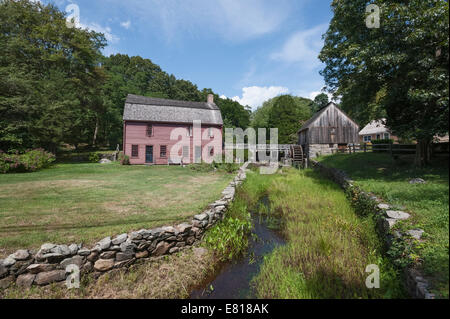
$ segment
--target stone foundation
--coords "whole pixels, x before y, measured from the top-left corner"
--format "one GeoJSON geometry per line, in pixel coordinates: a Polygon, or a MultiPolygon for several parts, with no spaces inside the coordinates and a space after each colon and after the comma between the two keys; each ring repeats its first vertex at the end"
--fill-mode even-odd
{"type": "Polygon", "coordinates": [[[233,201],[236,187],[246,179],[245,169],[249,163],[245,163],[240,169],[233,181],[225,188],[220,199],[209,205],[208,209],[194,217],[190,223],[183,223],[176,226],[169,226],[152,229],[145,229],[119,235],[113,238],[107,237],[101,240],[91,248],[84,247],[80,244],[60,245],[49,243],[43,244],[37,253],[27,250],[19,250],[4,259],[0,259],[0,289],[5,289],[15,282],[18,287],[29,288],[33,285],[43,286],[49,284],[66,280],[74,267],[80,270],[80,276],[90,272],[94,272],[99,275],[110,270],[129,266],[140,259],[171,254],[187,248],[202,239],[205,231],[224,218],[228,205],[233,201]]]}

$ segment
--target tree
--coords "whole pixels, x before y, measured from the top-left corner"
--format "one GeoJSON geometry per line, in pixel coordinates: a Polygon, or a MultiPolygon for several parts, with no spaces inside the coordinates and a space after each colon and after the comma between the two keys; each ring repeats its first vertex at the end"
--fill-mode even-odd
{"type": "Polygon", "coordinates": [[[430,156],[429,147],[431,141],[436,134],[444,134],[448,132],[449,109],[449,75],[448,71],[449,51],[448,1],[433,1],[414,0],[406,1],[381,0],[376,2],[380,9],[381,28],[370,29],[365,25],[366,13],[366,5],[372,1],[354,0],[339,0],[332,3],[334,16],[324,37],[325,43],[319,58],[327,65],[322,72],[329,91],[342,97],[341,107],[362,124],[366,123],[375,117],[386,116],[388,125],[396,135],[415,139],[419,141],[418,164],[422,165],[428,162],[430,156]]]}
{"type": "Polygon", "coordinates": [[[324,93],[321,93],[315,97],[312,111],[315,113],[319,111],[323,108],[328,105],[329,101],[328,95],[324,93]]]}
{"type": "Polygon", "coordinates": [[[35,147],[42,147],[54,152],[61,143],[76,136],[78,142],[85,142],[92,138],[95,130],[95,120],[93,126],[91,120],[99,110],[97,98],[103,79],[97,63],[100,56],[100,50],[107,43],[101,34],[66,26],[65,14],[52,5],[45,6],[38,2],[5,0],[0,0],[0,78],[0,150],[22,150],[35,147]]]}
{"type": "Polygon", "coordinates": [[[301,125],[301,122],[307,119],[311,116],[311,100],[300,98],[295,98],[289,95],[284,95],[277,97],[273,100],[273,104],[268,112],[268,119],[267,128],[278,128],[279,142],[281,144],[289,144],[296,143],[297,139],[297,132],[301,125]],[[299,101],[305,102],[308,101],[310,102],[299,104],[299,101]]]}

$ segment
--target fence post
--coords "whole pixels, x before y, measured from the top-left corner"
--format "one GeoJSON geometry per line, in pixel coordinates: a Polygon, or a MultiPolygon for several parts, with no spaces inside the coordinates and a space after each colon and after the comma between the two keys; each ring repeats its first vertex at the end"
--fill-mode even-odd
{"type": "Polygon", "coordinates": [[[392,143],[389,143],[389,149],[390,155],[392,158],[393,154],[392,143]]]}
{"type": "Polygon", "coordinates": [[[368,152],[367,151],[367,144],[366,143],[362,144],[364,145],[364,153],[368,152]]]}

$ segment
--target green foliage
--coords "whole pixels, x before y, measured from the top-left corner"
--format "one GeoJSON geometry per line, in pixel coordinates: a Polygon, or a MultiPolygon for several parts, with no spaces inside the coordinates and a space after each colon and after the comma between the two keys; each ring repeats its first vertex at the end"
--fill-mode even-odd
{"type": "Polygon", "coordinates": [[[89,156],[89,161],[93,163],[98,163],[100,160],[100,155],[96,152],[92,153],[89,156]]]}
{"type": "Polygon", "coordinates": [[[91,31],[66,27],[65,14],[52,5],[45,6],[39,2],[5,0],[0,2],[0,85],[0,148],[6,151],[17,149],[23,151],[29,148],[43,147],[54,152],[61,141],[81,143],[88,142],[93,134],[95,119],[101,107],[100,98],[101,94],[100,89],[104,76],[97,63],[100,56],[100,49],[105,46],[105,40],[102,34],[91,31]]]}
{"type": "Polygon", "coordinates": [[[375,140],[371,141],[371,144],[375,144],[373,145],[380,144],[393,144],[394,142],[394,140],[390,139],[377,139],[379,140],[375,140]]]}
{"type": "Polygon", "coordinates": [[[228,173],[232,173],[236,172],[239,168],[239,165],[234,163],[221,163],[214,161],[213,162],[209,164],[205,162],[199,163],[190,164],[189,167],[192,170],[200,172],[204,172],[219,171],[228,173]]]}
{"type": "Polygon", "coordinates": [[[213,249],[217,257],[222,261],[230,261],[244,253],[248,245],[249,240],[248,236],[252,228],[251,216],[247,209],[247,203],[241,198],[237,197],[228,210],[225,219],[221,222],[217,224],[207,232],[204,241],[207,246],[213,249]]]}
{"type": "MultiPolygon", "coordinates": [[[[271,126],[271,120],[274,124],[277,120],[277,115],[278,109],[272,112],[273,107],[280,99],[285,100],[287,107],[292,110],[293,104],[295,109],[293,112],[292,117],[288,122],[289,127],[288,136],[294,135],[304,122],[310,118],[312,114],[312,110],[314,106],[312,101],[309,99],[293,96],[289,96],[289,98],[285,95],[276,97],[264,102],[262,106],[257,109],[252,115],[251,127],[256,128],[265,128],[267,129],[279,126],[271,126]]],[[[268,133],[267,134],[267,138],[269,138],[268,133]]]]}
{"type": "Polygon", "coordinates": [[[341,107],[362,125],[374,119],[386,116],[388,125],[396,135],[423,140],[430,140],[435,134],[448,132],[449,110],[449,74],[448,70],[449,52],[449,22],[448,0],[424,1],[420,0],[402,1],[381,0],[376,2],[380,9],[380,28],[370,29],[365,25],[366,15],[365,10],[368,0],[344,0],[332,2],[334,16],[325,37],[325,43],[319,58],[327,65],[321,73],[324,77],[329,90],[342,97],[341,107]]]}
{"type": "Polygon", "coordinates": [[[440,296],[448,297],[449,271],[449,185],[448,158],[441,160],[436,159],[431,166],[419,169],[413,166],[413,156],[402,156],[401,161],[395,160],[387,154],[379,153],[361,153],[357,154],[345,155],[339,154],[320,158],[321,163],[329,167],[334,167],[345,171],[355,181],[355,185],[367,192],[373,193],[391,205],[411,214],[412,218],[395,226],[400,230],[405,230],[420,228],[424,230],[426,240],[419,245],[413,245],[409,247],[398,247],[395,242],[389,253],[394,257],[399,265],[410,262],[412,259],[421,259],[424,272],[429,275],[432,280],[432,285],[440,296]],[[408,184],[412,178],[422,178],[427,182],[424,184],[408,184]]]}
{"type": "Polygon", "coordinates": [[[377,237],[375,223],[370,216],[357,215],[340,188],[332,182],[309,170],[283,170],[283,175],[265,176],[258,176],[254,173],[248,175],[248,182],[256,185],[251,186],[258,193],[266,193],[270,201],[269,210],[265,210],[264,214],[281,219],[281,232],[287,240],[287,245],[276,248],[271,254],[265,257],[259,274],[252,280],[258,298],[397,298],[404,297],[400,274],[382,254],[383,246],[377,237]],[[380,289],[369,289],[365,286],[366,268],[370,264],[378,264],[381,275],[380,289]]]}
{"type": "Polygon", "coordinates": [[[329,98],[327,94],[323,93],[321,93],[315,97],[313,107],[312,112],[315,113],[319,111],[323,108],[328,105],[329,101],[329,98]]]}
{"type": "Polygon", "coordinates": [[[17,153],[15,154],[8,154],[0,152],[0,173],[23,172],[33,172],[46,167],[50,166],[53,161],[54,163],[55,157],[52,153],[47,152],[42,149],[34,149],[26,152],[22,154],[17,153]]]}
{"type": "Polygon", "coordinates": [[[129,156],[124,154],[124,152],[119,152],[118,159],[121,165],[130,165],[130,160],[129,156]]]}

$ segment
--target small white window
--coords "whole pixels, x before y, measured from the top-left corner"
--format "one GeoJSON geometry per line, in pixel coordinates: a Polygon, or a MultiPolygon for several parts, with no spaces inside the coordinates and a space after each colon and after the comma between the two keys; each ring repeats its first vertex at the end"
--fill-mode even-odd
{"type": "Polygon", "coordinates": [[[388,133],[384,133],[384,139],[390,139],[390,134],[388,133]]]}
{"type": "Polygon", "coordinates": [[[213,132],[213,128],[211,127],[209,127],[208,132],[210,138],[213,138],[214,136],[213,132]]]}
{"type": "Polygon", "coordinates": [[[364,135],[364,142],[370,142],[371,140],[371,136],[370,135],[366,135],[365,137],[364,135]]]}

